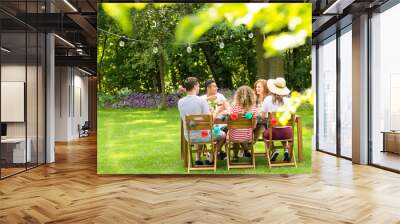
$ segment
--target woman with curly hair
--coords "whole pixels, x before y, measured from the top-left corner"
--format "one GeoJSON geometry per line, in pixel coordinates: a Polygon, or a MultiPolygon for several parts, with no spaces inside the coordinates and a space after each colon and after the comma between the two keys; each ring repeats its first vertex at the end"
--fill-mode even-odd
{"type": "MultiPolygon", "coordinates": [[[[253,117],[257,117],[259,112],[256,106],[256,98],[253,90],[248,86],[242,86],[238,88],[234,96],[233,103],[232,107],[230,109],[230,113],[237,113],[244,114],[247,112],[251,112],[253,117]]],[[[251,141],[253,138],[253,133],[254,125],[253,129],[241,129],[231,130],[229,134],[229,138],[238,141],[251,141]]],[[[238,161],[238,152],[239,144],[234,144],[234,161],[238,161]]],[[[244,151],[245,156],[251,156],[248,150],[247,146],[245,146],[246,150],[244,151]]]]}

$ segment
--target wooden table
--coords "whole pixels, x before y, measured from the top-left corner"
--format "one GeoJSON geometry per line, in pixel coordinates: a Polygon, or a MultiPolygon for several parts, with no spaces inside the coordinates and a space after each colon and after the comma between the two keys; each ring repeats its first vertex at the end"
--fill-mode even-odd
{"type": "MultiPolygon", "coordinates": [[[[301,116],[296,116],[295,120],[295,124],[297,131],[297,149],[298,161],[301,162],[303,161],[302,134],[302,121],[301,116]]],[[[187,157],[186,155],[187,149],[186,150],[187,145],[184,136],[184,132],[183,123],[181,119],[181,160],[184,160],[185,162],[185,168],[187,165],[187,157]]],[[[213,123],[218,124],[227,124],[227,121],[223,121],[220,119],[218,119],[213,123]]]]}
{"type": "Polygon", "coordinates": [[[400,154],[400,132],[398,131],[385,131],[381,132],[383,135],[383,148],[382,152],[390,152],[398,154],[400,154]]]}

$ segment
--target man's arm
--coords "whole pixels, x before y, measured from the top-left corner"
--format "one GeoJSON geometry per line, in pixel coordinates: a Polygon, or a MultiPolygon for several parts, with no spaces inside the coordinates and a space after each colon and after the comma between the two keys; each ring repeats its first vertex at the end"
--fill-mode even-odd
{"type": "Polygon", "coordinates": [[[230,110],[230,106],[228,101],[224,95],[219,93],[220,95],[220,100],[222,103],[224,107],[224,109],[229,111],[230,110]]]}

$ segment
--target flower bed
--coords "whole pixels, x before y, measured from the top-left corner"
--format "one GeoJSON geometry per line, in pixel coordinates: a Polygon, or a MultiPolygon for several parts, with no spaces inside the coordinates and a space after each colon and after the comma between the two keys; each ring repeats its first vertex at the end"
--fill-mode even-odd
{"type": "MultiPolygon", "coordinates": [[[[161,104],[162,99],[161,94],[149,93],[133,93],[128,96],[119,102],[114,104],[113,105],[114,108],[123,107],[146,108],[154,108],[160,106],[161,104]]],[[[180,98],[180,95],[176,93],[172,93],[174,94],[167,94],[166,97],[166,106],[169,107],[173,107],[177,106],[177,103],[180,98]]]]}
{"type": "MultiPolygon", "coordinates": [[[[161,104],[161,94],[155,93],[130,93],[126,96],[122,96],[122,100],[117,101],[118,97],[116,96],[100,96],[102,100],[100,100],[99,105],[101,107],[106,107],[119,108],[123,107],[140,108],[158,108],[161,104]]],[[[181,98],[185,95],[184,94],[176,93],[166,94],[166,107],[176,107],[179,100],[181,98]]],[[[232,98],[235,91],[227,89],[222,89],[218,91],[226,97],[230,102],[232,98]]]]}

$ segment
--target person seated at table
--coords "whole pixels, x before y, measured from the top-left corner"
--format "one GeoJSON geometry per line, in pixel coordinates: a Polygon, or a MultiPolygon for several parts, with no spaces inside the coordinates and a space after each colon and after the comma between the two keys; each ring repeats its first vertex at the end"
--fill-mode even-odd
{"type": "MultiPolygon", "coordinates": [[[[230,108],[230,113],[246,114],[246,112],[251,112],[253,117],[257,117],[259,112],[256,106],[256,101],[254,91],[248,86],[242,86],[238,88],[234,96],[233,104],[230,108]]],[[[228,131],[228,138],[237,141],[242,141],[244,142],[253,140],[253,130],[256,126],[251,129],[237,129],[228,131]]],[[[239,144],[235,142],[233,146],[234,148],[234,156],[233,161],[237,161],[238,159],[239,144]]],[[[244,155],[249,158],[251,155],[247,146],[248,145],[242,145],[245,149],[244,155]]]]}
{"type": "MultiPolygon", "coordinates": [[[[186,115],[191,114],[211,114],[207,102],[203,99],[196,95],[199,93],[199,83],[196,77],[189,77],[185,80],[184,87],[186,90],[187,95],[178,101],[178,107],[182,121],[183,121],[185,139],[188,140],[185,119],[186,115]]],[[[204,142],[210,139],[210,133],[207,137],[203,137],[201,133],[203,131],[199,130],[197,131],[192,131],[190,137],[191,142],[195,143],[198,142],[204,142]]],[[[216,146],[215,150],[219,150],[222,146],[225,140],[226,134],[222,130],[217,133],[213,133],[214,137],[214,140],[216,140],[216,146]]],[[[200,150],[197,151],[195,165],[203,165],[203,163],[200,159],[200,150]]],[[[209,159],[205,161],[205,165],[211,165],[214,159],[212,155],[208,155],[209,159]]],[[[197,147],[202,147],[202,145],[197,145],[197,147]]]]}
{"type": "MultiPolygon", "coordinates": [[[[256,95],[256,105],[259,111],[261,111],[264,100],[268,95],[269,93],[268,94],[267,80],[263,79],[258,79],[254,84],[254,91],[256,95]]],[[[256,140],[264,133],[265,129],[265,125],[260,123],[258,123],[256,128],[254,131],[254,141],[258,141],[256,140]]]]}
{"type": "Polygon", "coordinates": [[[221,107],[222,106],[225,110],[229,110],[229,104],[227,100],[224,95],[218,92],[218,88],[216,82],[213,80],[207,80],[205,83],[206,90],[206,94],[202,95],[201,98],[206,100],[207,101],[211,111],[215,111],[217,107],[221,107]]]}
{"type": "MultiPolygon", "coordinates": [[[[265,98],[262,107],[261,113],[264,118],[268,112],[275,112],[282,111],[283,106],[287,105],[290,101],[289,97],[290,91],[286,86],[286,82],[284,78],[279,77],[275,79],[270,79],[267,81],[267,85],[270,95],[265,98]]],[[[291,137],[293,131],[291,127],[274,127],[272,130],[274,140],[287,139],[291,137]]],[[[285,149],[284,152],[284,161],[290,161],[288,149],[288,141],[281,141],[285,149]]],[[[271,161],[275,161],[279,154],[275,149],[271,156],[271,161]]],[[[264,131],[264,139],[269,139],[269,134],[268,129],[264,131]]]]}
{"type": "MultiPolygon", "coordinates": [[[[206,94],[199,96],[203,99],[206,100],[208,104],[211,111],[214,112],[218,109],[218,113],[213,113],[215,118],[225,113],[228,113],[229,109],[230,106],[228,101],[223,94],[219,93],[218,91],[218,87],[215,81],[213,80],[206,80],[205,82],[206,94]]],[[[216,124],[215,127],[219,127],[222,130],[226,132],[227,128],[227,124],[216,124]]],[[[219,152],[219,157],[222,161],[226,156],[226,152],[225,154],[221,149],[219,152]]]]}

